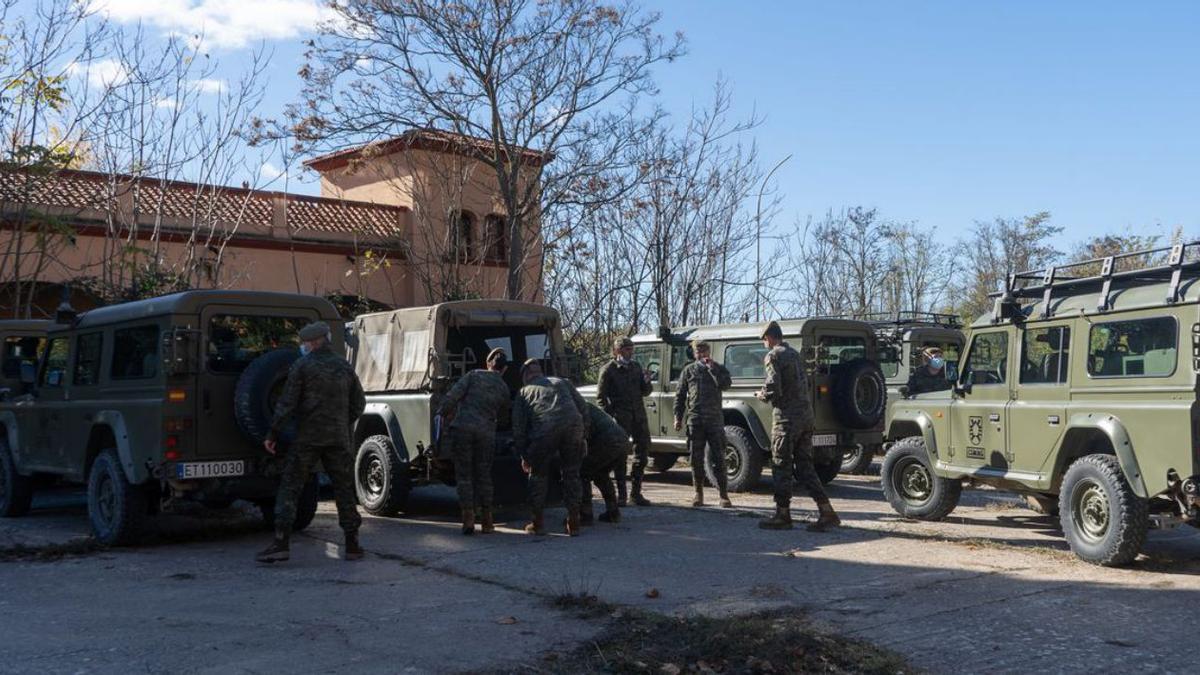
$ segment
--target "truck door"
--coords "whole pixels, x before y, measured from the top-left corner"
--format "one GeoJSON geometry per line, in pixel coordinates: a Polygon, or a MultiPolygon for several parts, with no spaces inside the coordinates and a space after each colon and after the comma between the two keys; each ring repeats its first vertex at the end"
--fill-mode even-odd
{"type": "Polygon", "coordinates": [[[79,477],[84,475],[89,436],[99,403],[102,372],[101,364],[105,340],[103,330],[78,334],[75,339],[75,348],[72,356],[69,388],[66,395],[70,402],[63,402],[61,424],[51,432],[56,446],[62,448],[64,470],[79,477]]]}
{"type": "Polygon", "coordinates": [[[1069,370],[1071,330],[1066,324],[1019,329],[1017,333],[1021,338],[1018,380],[1020,385],[1009,409],[1009,425],[1014,430],[1009,439],[1009,452],[1004,465],[991,464],[993,468],[1026,473],[1039,472],[1061,437],[1066,423],[1066,411],[1070,396],[1069,370]]]}
{"type": "Polygon", "coordinates": [[[659,408],[661,436],[669,438],[686,447],[686,426],[677,432],[674,428],[674,406],[675,396],[684,367],[695,359],[690,344],[672,344],[670,348],[670,366],[669,379],[664,390],[659,408]]]}
{"type": "Polygon", "coordinates": [[[35,400],[21,407],[22,423],[20,428],[32,430],[32,434],[22,434],[21,442],[29,459],[27,468],[59,473],[66,471],[65,450],[65,440],[62,435],[64,408],[69,398],[68,390],[71,338],[67,336],[59,336],[49,340],[39,373],[35,400]]]}
{"type": "Polygon", "coordinates": [[[1007,426],[1006,413],[1011,396],[1011,364],[1010,353],[1012,328],[976,332],[972,340],[961,372],[962,394],[953,404],[950,444],[938,460],[973,472],[1007,461],[1007,426]]]}
{"type": "Polygon", "coordinates": [[[661,427],[660,412],[664,399],[666,370],[663,366],[666,361],[666,346],[660,343],[635,345],[634,359],[651,378],[652,391],[651,395],[643,399],[651,437],[663,436],[665,432],[661,427]]]}

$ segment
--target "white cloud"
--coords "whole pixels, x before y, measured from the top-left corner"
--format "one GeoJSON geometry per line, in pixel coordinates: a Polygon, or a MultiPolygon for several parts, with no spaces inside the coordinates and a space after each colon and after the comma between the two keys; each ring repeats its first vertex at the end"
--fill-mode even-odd
{"type": "Polygon", "coordinates": [[[193,86],[202,94],[222,94],[227,88],[227,84],[224,80],[209,78],[205,78],[192,81],[193,86]]]}
{"type": "Polygon", "coordinates": [[[204,42],[219,48],[238,48],[260,41],[290,39],[312,31],[320,21],[331,17],[331,11],[319,0],[98,0],[96,7],[114,21],[126,23],[140,22],[160,29],[166,33],[190,36],[203,34],[204,42]]]}
{"type": "Polygon", "coordinates": [[[172,98],[164,98],[155,99],[154,104],[155,108],[166,109],[174,109],[178,107],[176,100],[172,98]]]}
{"type": "Polygon", "coordinates": [[[260,166],[259,175],[260,180],[269,183],[285,176],[286,171],[277,167],[270,162],[265,162],[260,166]]]}
{"type": "Polygon", "coordinates": [[[103,89],[121,85],[129,79],[129,73],[121,63],[113,59],[104,59],[84,63],[74,62],[67,66],[66,71],[70,76],[84,78],[87,82],[89,87],[96,89],[103,89]]]}

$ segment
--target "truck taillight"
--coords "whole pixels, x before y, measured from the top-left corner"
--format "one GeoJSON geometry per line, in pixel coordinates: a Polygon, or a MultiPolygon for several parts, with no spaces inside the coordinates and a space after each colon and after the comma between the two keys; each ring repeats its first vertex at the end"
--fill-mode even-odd
{"type": "Polygon", "coordinates": [[[167,396],[168,403],[181,403],[186,402],[187,398],[186,390],[178,389],[173,389],[168,391],[167,396]]]}

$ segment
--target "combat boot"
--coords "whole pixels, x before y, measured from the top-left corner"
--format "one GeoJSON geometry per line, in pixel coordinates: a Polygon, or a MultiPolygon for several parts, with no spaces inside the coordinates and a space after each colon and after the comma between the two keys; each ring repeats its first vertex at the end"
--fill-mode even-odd
{"type": "Polygon", "coordinates": [[[600,514],[597,518],[600,522],[613,523],[619,523],[621,518],[618,503],[614,500],[605,499],[605,505],[606,509],[604,513],[600,514]]]}
{"type": "Polygon", "coordinates": [[[728,496],[727,490],[721,490],[719,497],[719,504],[721,508],[732,508],[732,503],[728,496]]]}
{"type": "Polygon", "coordinates": [[[579,511],[579,521],[582,526],[589,526],[594,524],[594,510],[590,500],[584,502],[579,511]]]}
{"type": "Polygon", "coordinates": [[[642,495],[642,476],[635,474],[632,480],[632,487],[630,496],[634,504],[638,506],[650,506],[651,502],[642,495]]]}
{"type": "Polygon", "coordinates": [[[817,521],[810,523],[806,528],[807,531],[814,532],[825,532],[833,528],[842,525],[839,517],[829,502],[818,503],[819,515],[817,521]]]}
{"type": "Polygon", "coordinates": [[[345,535],[345,551],[344,556],[346,561],[355,561],[363,559],[365,553],[360,544],[357,532],[347,532],[345,535]]]}
{"type": "Polygon", "coordinates": [[[577,536],[581,533],[580,518],[580,511],[578,507],[569,508],[567,518],[565,524],[566,533],[572,537],[577,536]]]}
{"type": "Polygon", "coordinates": [[[541,536],[545,536],[547,533],[544,523],[544,514],[540,511],[534,511],[531,522],[524,527],[525,533],[541,536]]]}
{"type": "Polygon", "coordinates": [[[495,532],[495,528],[493,514],[491,508],[483,508],[481,512],[481,519],[480,532],[483,534],[490,534],[495,532]]]}
{"type": "Polygon", "coordinates": [[[758,527],[762,529],[779,530],[788,530],[793,528],[793,522],[790,513],[789,507],[783,506],[777,506],[775,513],[771,518],[762,520],[758,523],[758,527]]]}
{"type": "Polygon", "coordinates": [[[285,535],[281,536],[277,535],[272,544],[255,556],[256,561],[262,563],[270,563],[288,561],[290,558],[290,546],[289,537],[285,535]]]}
{"type": "Polygon", "coordinates": [[[691,507],[700,507],[704,506],[704,501],[703,492],[702,488],[696,488],[694,493],[694,497],[691,503],[691,507]]]}
{"type": "Polygon", "coordinates": [[[475,515],[473,507],[464,507],[461,509],[462,531],[463,535],[473,535],[474,533],[475,515]]]}

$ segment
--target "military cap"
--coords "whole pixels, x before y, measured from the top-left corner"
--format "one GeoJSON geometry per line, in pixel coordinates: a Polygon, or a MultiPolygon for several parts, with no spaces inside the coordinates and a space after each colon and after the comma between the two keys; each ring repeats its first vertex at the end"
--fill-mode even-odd
{"type": "Polygon", "coordinates": [[[633,341],[628,337],[623,337],[625,336],[614,339],[613,344],[613,349],[618,350],[626,347],[630,347],[634,346],[633,341]]]}
{"type": "Polygon", "coordinates": [[[493,348],[488,354],[484,363],[492,364],[495,360],[499,359],[501,364],[507,364],[508,358],[504,349],[500,348],[493,348]]]}
{"type": "Polygon", "coordinates": [[[769,322],[760,335],[760,340],[769,336],[779,339],[782,339],[782,331],[779,325],[776,321],[769,322]]]}
{"type": "Polygon", "coordinates": [[[301,328],[298,335],[301,341],[311,341],[326,338],[330,335],[330,327],[324,322],[318,321],[309,324],[301,328]]]}

